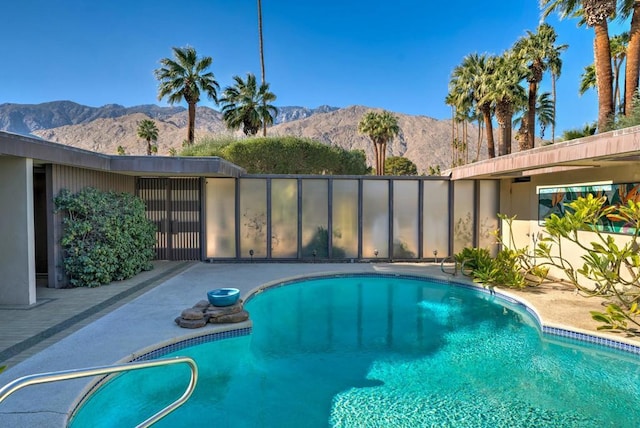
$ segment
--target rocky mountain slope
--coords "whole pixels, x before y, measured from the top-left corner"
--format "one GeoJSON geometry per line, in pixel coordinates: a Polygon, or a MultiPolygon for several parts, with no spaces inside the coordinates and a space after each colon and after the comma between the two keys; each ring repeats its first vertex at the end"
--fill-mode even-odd
{"type": "MultiPolygon", "coordinates": [[[[183,107],[161,107],[153,105],[127,107],[112,105],[96,108],[65,101],[34,105],[0,104],[0,129],[17,133],[34,135],[46,140],[109,154],[116,154],[120,145],[129,155],[144,155],[147,144],[136,136],[136,129],[140,120],[154,118],[159,129],[158,155],[168,155],[173,148],[179,151],[186,137],[187,113],[183,107]]],[[[365,151],[369,165],[374,163],[373,145],[367,137],[357,133],[357,125],[364,114],[372,108],[361,106],[353,106],[339,109],[322,105],[316,109],[300,107],[280,107],[276,125],[269,128],[268,135],[292,135],[310,138],[347,149],[360,149],[365,151]]],[[[426,173],[429,166],[440,165],[443,169],[449,166],[451,161],[451,122],[423,116],[397,114],[401,132],[388,147],[388,156],[403,156],[415,162],[420,173],[426,173]]],[[[198,107],[196,118],[196,140],[209,136],[230,135],[242,138],[241,131],[232,133],[226,129],[219,112],[207,107],[198,107]]],[[[475,130],[470,126],[470,152],[475,153],[475,130]]],[[[486,157],[486,149],[481,156],[486,157]]]]}

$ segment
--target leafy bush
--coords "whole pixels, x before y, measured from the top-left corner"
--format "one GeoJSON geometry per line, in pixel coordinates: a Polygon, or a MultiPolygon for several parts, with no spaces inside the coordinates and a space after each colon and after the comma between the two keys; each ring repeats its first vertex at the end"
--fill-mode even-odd
{"type": "Polygon", "coordinates": [[[322,174],[345,175],[363,175],[367,173],[366,158],[363,151],[349,151],[338,147],[330,146],[309,139],[287,136],[285,137],[262,137],[237,140],[231,137],[204,140],[198,144],[183,150],[180,155],[187,156],[218,156],[246,169],[248,173],[263,174],[322,174]]]}
{"type": "Polygon", "coordinates": [[[64,233],[60,242],[65,252],[64,267],[72,286],[94,287],[114,281],[129,278],[144,270],[152,269],[151,261],[154,257],[155,227],[145,216],[145,204],[138,198],[128,193],[103,192],[93,188],[86,188],[74,195],[67,190],[62,190],[54,200],[56,210],[66,214],[63,220],[64,233]]]}
{"type": "Polygon", "coordinates": [[[536,249],[536,256],[544,260],[543,264],[550,265],[562,270],[568,279],[580,293],[586,296],[598,296],[606,299],[607,307],[605,312],[591,311],[592,318],[604,324],[598,328],[640,335],[640,249],[640,203],[629,199],[626,205],[613,206],[608,204],[605,196],[599,198],[589,194],[567,204],[568,208],[562,217],[553,214],[545,220],[545,234],[536,249]],[[611,235],[601,232],[599,227],[603,219],[623,222],[634,233],[620,245],[611,235]],[[584,252],[581,258],[582,266],[575,265],[563,255],[563,246],[567,240],[576,245],[584,252]],[[586,236],[582,232],[591,232],[586,236]]]}
{"type": "Polygon", "coordinates": [[[406,158],[399,156],[391,156],[386,159],[385,168],[385,175],[405,175],[414,176],[418,175],[417,167],[414,162],[406,158]]]}

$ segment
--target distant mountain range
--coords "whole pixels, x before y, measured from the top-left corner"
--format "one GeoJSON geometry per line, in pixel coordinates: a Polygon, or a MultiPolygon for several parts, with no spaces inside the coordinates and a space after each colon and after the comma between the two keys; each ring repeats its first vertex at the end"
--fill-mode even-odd
{"type": "MultiPolygon", "coordinates": [[[[142,119],[154,119],[159,129],[158,155],[168,155],[170,148],[180,149],[186,136],[187,112],[184,107],[162,107],[155,105],[144,105],[129,107],[113,104],[97,107],[84,106],[70,101],[55,101],[35,105],[19,104],[0,104],[0,130],[42,138],[46,140],[109,154],[116,154],[120,145],[125,149],[125,153],[140,155],[145,153],[146,144],[136,136],[137,125],[142,119]]],[[[358,134],[357,125],[363,115],[372,108],[361,106],[341,108],[322,106],[315,108],[280,106],[275,125],[268,129],[268,135],[293,135],[311,138],[327,144],[350,149],[361,149],[365,151],[369,164],[374,164],[372,144],[367,137],[358,134]]],[[[388,156],[404,156],[416,163],[420,173],[425,173],[429,166],[439,165],[444,169],[451,164],[451,121],[434,119],[429,117],[394,113],[398,118],[401,132],[388,147],[388,156]]],[[[241,139],[243,133],[226,130],[221,113],[208,107],[198,107],[196,115],[196,140],[205,136],[234,135],[241,139]]],[[[475,153],[475,140],[471,137],[471,152],[475,153]]],[[[482,150],[481,158],[486,157],[486,149],[482,150]]],[[[470,130],[468,135],[474,135],[475,131],[470,130]]]]}

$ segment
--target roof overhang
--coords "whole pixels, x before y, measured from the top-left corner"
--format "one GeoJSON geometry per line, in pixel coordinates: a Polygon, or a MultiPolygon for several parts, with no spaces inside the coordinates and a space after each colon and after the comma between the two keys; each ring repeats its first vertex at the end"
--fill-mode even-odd
{"type": "Polygon", "coordinates": [[[218,157],[186,157],[134,156],[114,156],[94,152],[26,136],[0,131],[0,156],[12,156],[33,159],[35,165],[48,164],[56,164],[137,176],[165,176],[212,177],[216,176],[239,177],[246,172],[243,168],[218,157]]]}
{"type": "Polygon", "coordinates": [[[525,177],[534,175],[554,173],[576,169],[609,167],[627,164],[640,165],[640,126],[632,127],[550,145],[457,167],[445,172],[450,175],[452,180],[471,179],[495,179],[525,177]]]}

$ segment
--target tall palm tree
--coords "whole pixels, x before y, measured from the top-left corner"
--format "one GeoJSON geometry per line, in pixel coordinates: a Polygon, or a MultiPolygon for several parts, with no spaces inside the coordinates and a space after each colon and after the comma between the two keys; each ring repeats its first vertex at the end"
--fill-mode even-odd
{"type": "MultiPolygon", "coordinates": [[[[627,46],[629,39],[629,33],[625,32],[610,38],[611,57],[613,76],[614,114],[619,114],[624,112],[624,100],[622,99],[619,82],[621,77],[621,68],[626,56],[627,50],[627,46]]],[[[588,89],[597,88],[596,72],[594,63],[586,66],[581,78],[579,89],[579,94],[583,95],[588,89]]]]}
{"type": "MultiPolygon", "coordinates": [[[[548,92],[539,93],[536,103],[536,107],[535,107],[537,122],[540,126],[540,137],[543,138],[547,127],[554,124],[555,120],[554,115],[554,101],[552,98],[552,94],[548,92]]],[[[516,127],[523,124],[525,122],[523,119],[527,111],[527,106],[522,105],[521,115],[517,117],[513,120],[513,126],[516,127]]]]}
{"type": "Polygon", "coordinates": [[[498,155],[505,155],[511,153],[512,130],[512,119],[514,112],[516,106],[526,102],[526,92],[519,82],[524,79],[528,72],[527,68],[519,60],[512,51],[508,51],[496,59],[495,71],[490,82],[486,99],[490,100],[495,103],[496,119],[500,128],[498,147],[498,155]]]}
{"type": "Polygon", "coordinates": [[[557,108],[556,83],[559,78],[561,74],[562,65],[562,61],[559,54],[558,56],[550,60],[549,64],[549,68],[551,73],[552,81],[552,94],[551,94],[553,102],[553,122],[551,123],[552,131],[552,139],[551,137],[552,144],[555,143],[555,129],[557,108]]]}
{"type": "Polygon", "coordinates": [[[180,103],[183,99],[188,104],[188,121],[187,140],[188,144],[193,144],[194,140],[196,105],[200,100],[200,95],[203,91],[208,98],[217,103],[217,92],[219,85],[211,71],[207,71],[213,61],[211,57],[198,58],[196,51],[193,47],[187,46],[182,48],[172,47],[174,59],[166,58],[160,59],[161,68],[155,69],[154,74],[159,81],[158,100],[167,97],[170,104],[180,103]]]}
{"type": "Polygon", "coordinates": [[[258,132],[260,128],[273,123],[274,118],[277,114],[277,108],[270,103],[276,100],[276,95],[269,91],[269,83],[263,83],[258,87],[255,76],[251,73],[247,73],[246,81],[237,75],[233,77],[235,84],[224,89],[223,96],[220,100],[222,107],[223,119],[229,129],[238,129],[242,128],[245,135],[254,135],[258,132]]]}
{"type": "Polygon", "coordinates": [[[536,33],[527,30],[527,35],[519,39],[515,44],[513,49],[518,58],[527,66],[528,70],[527,80],[529,84],[528,95],[528,103],[527,114],[523,122],[524,134],[523,149],[533,148],[535,144],[535,124],[536,114],[535,109],[537,98],[538,85],[542,81],[543,73],[549,69],[552,61],[559,57],[560,53],[567,48],[567,45],[555,46],[557,35],[553,27],[545,23],[539,26],[536,33]]]}
{"type": "Polygon", "coordinates": [[[376,175],[384,175],[385,167],[385,160],[387,145],[395,136],[399,134],[400,130],[397,119],[393,114],[387,111],[380,112],[370,111],[363,116],[358,125],[358,132],[367,136],[372,140],[374,147],[376,170],[376,175]]]}
{"type": "Polygon", "coordinates": [[[610,38],[610,43],[613,78],[614,114],[620,114],[624,113],[625,103],[621,96],[620,85],[619,83],[621,75],[621,67],[626,58],[627,51],[629,40],[629,32],[623,32],[623,33],[610,38]]]}
{"type": "Polygon", "coordinates": [[[543,11],[543,18],[555,11],[559,13],[561,18],[576,16],[581,17],[588,26],[594,28],[595,35],[594,46],[594,53],[598,92],[598,128],[600,132],[606,129],[612,118],[613,112],[613,84],[610,43],[608,32],[608,19],[614,15],[616,10],[616,0],[540,0],[540,4],[543,11]]]}
{"type": "Polygon", "coordinates": [[[146,151],[147,155],[151,155],[153,150],[152,149],[152,141],[155,142],[158,140],[159,131],[154,121],[149,119],[144,119],[138,123],[137,136],[147,141],[147,147],[146,151]]]}
{"type": "Polygon", "coordinates": [[[453,70],[451,80],[449,84],[449,90],[452,102],[467,103],[468,99],[483,116],[486,130],[488,154],[490,158],[495,158],[495,147],[492,122],[494,107],[492,100],[488,96],[488,91],[495,69],[496,57],[474,53],[465,57],[462,63],[453,70]]]}
{"type": "MultiPolygon", "coordinates": [[[[261,68],[261,83],[264,85],[266,82],[265,66],[264,59],[263,29],[261,0],[257,0],[258,16],[259,42],[259,48],[261,68]]],[[[263,120],[263,136],[267,137],[266,136],[267,130],[267,122],[263,120]]],[[[263,109],[267,107],[263,105],[263,109]]]]}
{"type": "Polygon", "coordinates": [[[625,82],[624,101],[624,111],[627,116],[632,114],[634,96],[638,88],[639,81],[640,59],[640,2],[636,0],[620,0],[619,14],[622,19],[626,19],[631,15],[632,17],[630,26],[629,37],[626,56],[625,82]]]}

